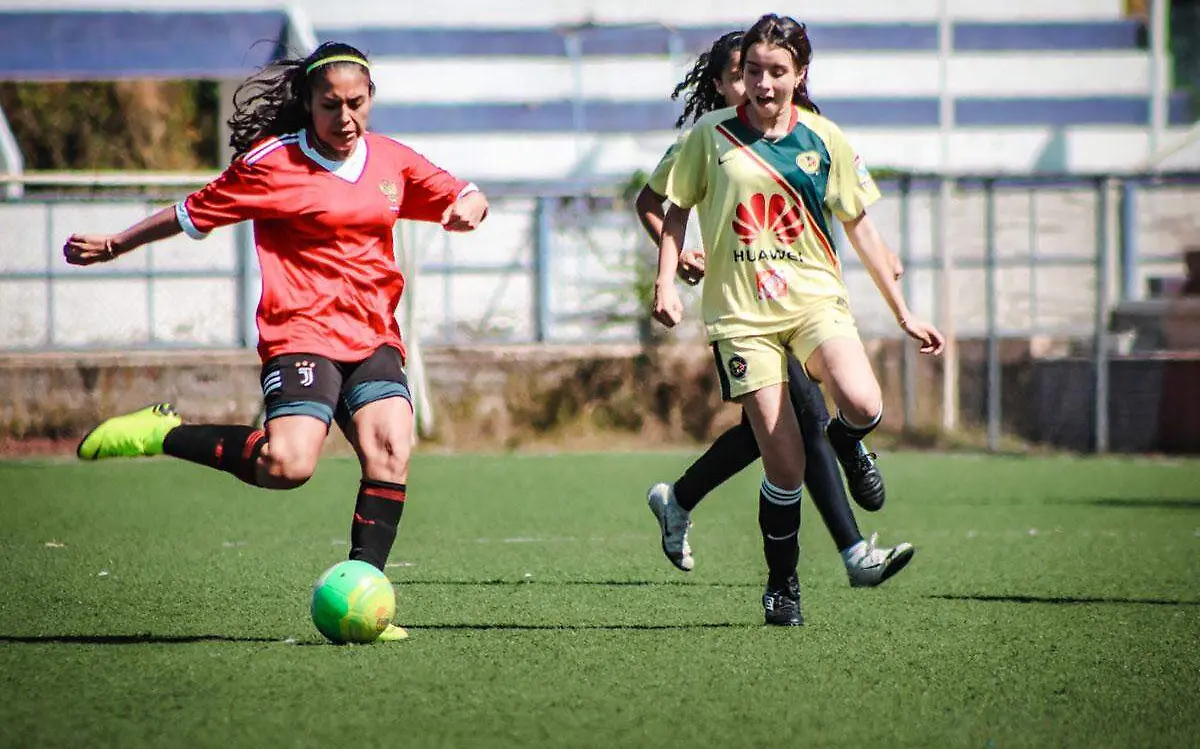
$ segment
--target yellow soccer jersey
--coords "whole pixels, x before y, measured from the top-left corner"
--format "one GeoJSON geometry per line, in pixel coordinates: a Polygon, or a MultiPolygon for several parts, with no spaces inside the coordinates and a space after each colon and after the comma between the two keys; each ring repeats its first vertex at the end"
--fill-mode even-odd
{"type": "Polygon", "coordinates": [[[849,303],[830,229],[834,218],[844,221],[856,218],[881,195],[867,169],[833,121],[794,106],[790,133],[772,142],[749,124],[744,106],[709,112],[682,138],[663,193],[677,206],[697,209],[707,258],[702,310],[710,340],[778,332],[794,326],[814,304],[849,303]]]}

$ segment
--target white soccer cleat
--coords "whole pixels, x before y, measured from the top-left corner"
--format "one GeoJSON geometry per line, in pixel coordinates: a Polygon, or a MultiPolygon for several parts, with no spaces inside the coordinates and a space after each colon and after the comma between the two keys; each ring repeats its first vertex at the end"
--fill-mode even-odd
{"type": "Polygon", "coordinates": [[[377,641],[382,642],[389,642],[400,641],[408,639],[409,635],[408,631],[404,628],[394,624],[389,623],[385,629],[377,636],[377,641]]]}
{"type": "Polygon", "coordinates": [[[676,501],[672,484],[659,483],[651,487],[647,494],[649,508],[659,522],[661,533],[663,553],[674,566],[683,571],[691,571],[695,565],[688,539],[689,530],[691,526],[690,513],[679,506],[676,501]]]}
{"type": "Polygon", "coordinates": [[[866,544],[866,550],[845,563],[851,587],[874,587],[881,584],[902,570],[912,558],[916,550],[910,543],[901,543],[893,548],[884,547],[880,548],[876,546],[878,534],[873,534],[866,544]]]}

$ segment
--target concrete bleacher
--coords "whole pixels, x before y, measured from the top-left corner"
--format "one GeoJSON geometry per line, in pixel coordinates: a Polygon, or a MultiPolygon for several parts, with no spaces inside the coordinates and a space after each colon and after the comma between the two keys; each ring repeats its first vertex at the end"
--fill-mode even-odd
{"type": "MultiPolygon", "coordinates": [[[[374,118],[376,128],[397,135],[444,164],[469,166],[480,178],[551,178],[625,174],[651,165],[674,136],[671,126],[679,108],[666,98],[696,53],[717,36],[777,7],[771,4],[617,2],[511,3],[499,5],[470,0],[451,16],[430,4],[399,3],[375,10],[310,6],[318,38],[346,40],[369,52],[376,64],[379,92],[374,118]]],[[[948,143],[950,167],[956,171],[1087,172],[1138,170],[1150,150],[1152,67],[1141,23],[1125,18],[1120,0],[1068,0],[1063,2],[950,0],[953,48],[945,74],[954,120],[948,143]]],[[[872,166],[927,171],[944,167],[939,124],[938,0],[884,3],[865,0],[805,2],[801,19],[809,23],[815,51],[810,90],[822,109],[844,127],[872,166]]],[[[1182,134],[1193,120],[1190,101],[1179,91],[1168,98],[1166,141],[1182,134]]]]}
{"type": "MultiPolygon", "coordinates": [[[[574,31],[550,28],[510,30],[470,28],[317,28],[318,37],[344,39],[367,50],[377,63],[379,94],[374,116],[377,129],[396,134],[445,164],[468,163],[484,178],[584,176],[598,167],[613,175],[650,165],[673,136],[670,128],[679,108],[666,98],[693,55],[729,26],[590,28],[574,31]],[[447,76],[447,64],[462,62],[462,73],[447,76]],[[484,152],[462,156],[473,141],[484,152]]],[[[954,124],[949,144],[952,167],[960,171],[1048,172],[1134,170],[1144,162],[1149,147],[1151,71],[1148,53],[1138,45],[1139,26],[1118,18],[1110,21],[1004,24],[964,21],[954,24],[955,50],[948,63],[947,88],[954,100],[954,124]]],[[[932,23],[814,25],[811,32],[815,51],[810,91],[825,112],[844,126],[871,165],[933,171],[941,166],[937,29],[932,23]]],[[[1192,121],[1188,97],[1179,92],[1170,97],[1167,122],[1178,133],[1192,121]]]]}
{"type": "MultiPolygon", "coordinates": [[[[485,181],[620,177],[651,166],[674,137],[672,126],[679,107],[667,97],[696,54],[717,36],[775,8],[774,4],[613,0],[567,0],[563,2],[466,0],[449,12],[434,3],[377,1],[350,5],[304,0],[289,5],[290,12],[229,0],[206,3],[202,14],[191,0],[58,1],[0,0],[0,79],[80,76],[98,77],[181,76],[240,77],[290,41],[286,25],[311,22],[314,39],[348,41],[372,55],[378,88],[372,129],[399,137],[447,167],[485,181]],[[85,25],[100,45],[68,45],[85,25]]],[[[821,0],[805,4],[800,19],[809,22],[815,53],[810,76],[812,97],[844,127],[871,166],[913,170],[1087,172],[1137,170],[1149,156],[1153,73],[1141,23],[1123,17],[1122,0],[1014,0],[1001,4],[972,0],[950,0],[953,45],[945,73],[954,113],[944,165],[941,134],[938,0],[893,3],[871,0],[821,0]]],[[[1181,135],[1193,120],[1190,100],[1179,91],[1168,98],[1166,139],[1181,135]]]]}

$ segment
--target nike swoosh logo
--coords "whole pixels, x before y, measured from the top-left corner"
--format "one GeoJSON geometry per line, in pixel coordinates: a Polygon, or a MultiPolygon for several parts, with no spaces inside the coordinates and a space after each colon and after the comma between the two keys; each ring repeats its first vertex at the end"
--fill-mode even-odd
{"type": "Polygon", "coordinates": [[[718,160],[718,165],[723,165],[732,158],[738,155],[740,149],[734,149],[720,156],[718,160]]]}

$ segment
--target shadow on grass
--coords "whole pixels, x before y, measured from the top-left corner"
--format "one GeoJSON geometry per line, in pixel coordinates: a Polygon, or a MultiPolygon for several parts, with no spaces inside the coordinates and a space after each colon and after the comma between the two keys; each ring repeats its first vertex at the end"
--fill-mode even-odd
{"type": "Polygon", "coordinates": [[[1162,606],[1200,607],[1200,601],[1191,601],[1149,598],[1093,597],[1065,597],[1006,595],[963,595],[937,594],[928,596],[928,598],[956,601],[970,601],[1033,604],[1047,604],[1066,605],[1089,604],[1144,605],[1162,606]]]}
{"type": "Polygon", "coordinates": [[[609,580],[592,581],[574,580],[537,580],[533,579],[511,580],[491,579],[493,580],[393,580],[395,586],[413,586],[417,585],[434,586],[503,586],[516,587],[537,585],[542,586],[624,587],[651,587],[672,586],[706,588],[756,588],[761,587],[760,583],[693,582],[685,579],[670,581],[656,581],[634,580],[629,581],[609,580]]]}
{"type": "Polygon", "coordinates": [[[282,641],[277,638],[253,637],[235,637],[223,635],[157,635],[147,633],[130,635],[61,635],[27,636],[0,635],[0,643],[41,644],[124,645],[161,644],[187,644],[207,642],[244,643],[276,643],[282,641]]]}
{"type": "Polygon", "coordinates": [[[1146,508],[1176,510],[1200,510],[1200,498],[1171,499],[1155,498],[1091,498],[1066,500],[1064,504],[1086,504],[1099,507],[1118,508],[1146,508]]]}
{"type": "Polygon", "coordinates": [[[433,630],[466,631],[582,631],[586,630],[607,631],[680,631],[704,629],[741,629],[762,628],[761,624],[738,623],[726,622],[720,623],[706,622],[704,623],[669,625],[661,624],[534,624],[447,624],[405,625],[408,630],[414,632],[433,630]]]}

